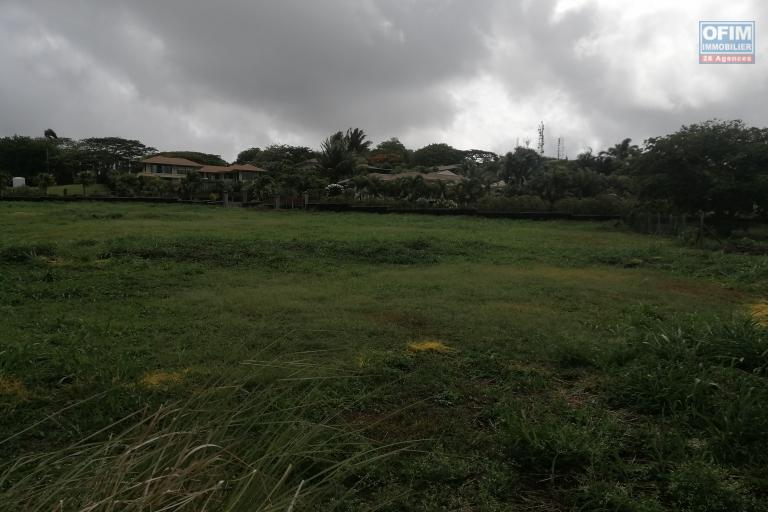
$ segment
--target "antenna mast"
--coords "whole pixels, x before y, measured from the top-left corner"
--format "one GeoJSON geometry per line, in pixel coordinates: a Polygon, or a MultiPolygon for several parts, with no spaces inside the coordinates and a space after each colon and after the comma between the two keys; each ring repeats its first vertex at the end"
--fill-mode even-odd
{"type": "Polygon", "coordinates": [[[538,144],[537,148],[540,155],[544,155],[544,124],[545,123],[541,122],[538,129],[538,144]]]}

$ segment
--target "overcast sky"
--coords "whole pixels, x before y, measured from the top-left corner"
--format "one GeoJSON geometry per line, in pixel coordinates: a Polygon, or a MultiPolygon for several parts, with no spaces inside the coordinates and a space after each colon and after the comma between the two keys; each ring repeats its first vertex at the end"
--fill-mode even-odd
{"type": "Polygon", "coordinates": [[[757,0],[643,0],[234,0],[230,1],[192,0],[0,0],[0,135],[40,135],[49,126],[65,137],[118,136],[137,139],[163,150],[194,150],[219,154],[231,161],[241,149],[278,142],[316,147],[331,132],[353,126],[363,128],[375,142],[395,136],[414,149],[431,142],[446,142],[462,149],[481,148],[504,153],[528,138],[535,147],[537,123],[545,122],[548,154],[554,154],[556,137],[564,136],[570,157],[588,146],[597,150],[629,136],[636,141],[712,117],[739,118],[758,126],[768,125],[768,54],[762,29],[768,2],[757,0]],[[757,57],[754,65],[698,65],[698,20],[756,20],[757,57]]]}

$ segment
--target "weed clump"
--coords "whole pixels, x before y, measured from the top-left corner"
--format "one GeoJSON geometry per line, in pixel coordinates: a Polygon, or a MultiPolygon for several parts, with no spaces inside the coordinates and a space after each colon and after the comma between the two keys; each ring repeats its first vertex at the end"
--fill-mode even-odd
{"type": "Polygon", "coordinates": [[[735,319],[727,322],[708,323],[694,322],[689,325],[672,327],[661,324],[639,332],[617,356],[616,365],[611,367],[607,395],[611,404],[646,414],[668,417],[690,430],[704,434],[718,460],[739,463],[768,463],[768,333],[748,319],[735,319]]]}
{"type": "Polygon", "coordinates": [[[29,245],[14,245],[8,246],[0,250],[0,262],[13,263],[24,263],[29,262],[38,257],[53,257],[56,253],[55,247],[50,244],[31,244],[29,245]]]}

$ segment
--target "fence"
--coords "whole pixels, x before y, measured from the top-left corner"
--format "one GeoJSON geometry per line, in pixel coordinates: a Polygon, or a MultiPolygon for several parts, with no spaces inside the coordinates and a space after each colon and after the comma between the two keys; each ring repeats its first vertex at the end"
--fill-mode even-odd
{"type": "Polygon", "coordinates": [[[765,246],[753,247],[749,241],[745,246],[744,240],[765,239],[765,234],[761,234],[767,227],[766,218],[742,218],[720,219],[702,214],[696,216],[654,213],[646,212],[632,212],[623,218],[623,222],[628,228],[641,233],[663,236],[672,236],[683,239],[696,245],[712,244],[716,247],[729,251],[750,252],[758,254],[765,254],[768,250],[765,246]]]}
{"type": "Polygon", "coordinates": [[[681,236],[694,230],[701,231],[706,227],[704,216],[693,216],[681,214],[666,214],[650,212],[635,211],[627,214],[622,219],[627,226],[632,229],[641,233],[670,236],[681,236]]]}

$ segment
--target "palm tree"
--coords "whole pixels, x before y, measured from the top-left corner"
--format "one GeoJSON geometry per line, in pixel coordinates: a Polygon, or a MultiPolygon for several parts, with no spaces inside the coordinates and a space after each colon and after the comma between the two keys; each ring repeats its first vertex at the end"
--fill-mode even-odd
{"type": "Polygon", "coordinates": [[[352,156],[348,149],[347,138],[339,131],[327,138],[321,145],[321,153],[319,159],[321,165],[332,180],[336,180],[353,174],[355,166],[352,156]]]}
{"type": "MultiPolygon", "coordinates": [[[[48,127],[44,132],[44,137],[46,141],[54,140],[58,139],[58,137],[54,130],[48,127]]],[[[46,172],[50,175],[49,151],[49,144],[47,141],[46,145],[46,172]]]]}
{"type": "Polygon", "coordinates": [[[495,178],[495,174],[485,165],[479,164],[472,160],[465,160],[462,164],[459,173],[467,179],[479,181],[484,184],[489,184],[495,178]]]}
{"type": "Polygon", "coordinates": [[[600,156],[608,156],[621,161],[625,161],[632,157],[636,156],[640,153],[639,146],[631,144],[631,138],[627,138],[605,151],[601,151],[600,156]]]}
{"type": "Polygon", "coordinates": [[[367,137],[363,130],[358,128],[349,128],[346,133],[345,137],[346,141],[347,150],[351,152],[356,152],[358,153],[367,151],[372,143],[370,140],[365,140],[367,137]]]}

